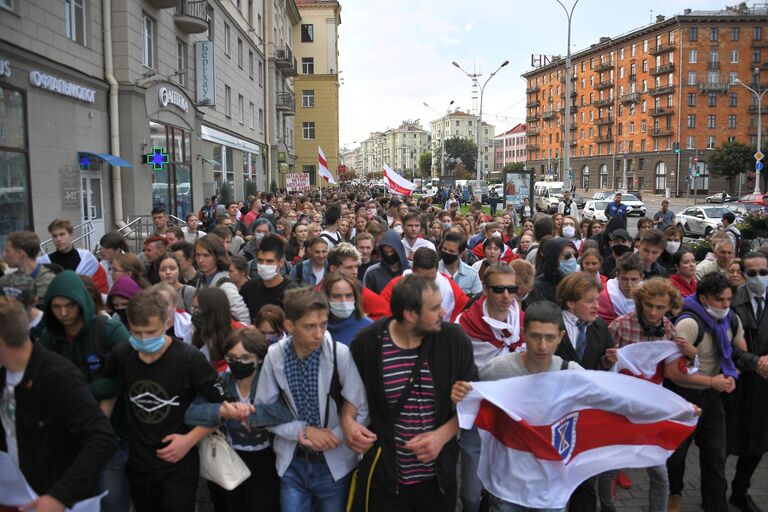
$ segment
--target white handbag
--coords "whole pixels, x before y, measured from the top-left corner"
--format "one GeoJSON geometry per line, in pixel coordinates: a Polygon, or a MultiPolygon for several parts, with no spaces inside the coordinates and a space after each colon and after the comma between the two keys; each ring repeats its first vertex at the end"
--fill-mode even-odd
{"type": "Polygon", "coordinates": [[[221,431],[217,430],[202,440],[198,445],[200,458],[200,476],[215,483],[226,490],[233,490],[250,477],[251,472],[239,456],[221,431]]]}

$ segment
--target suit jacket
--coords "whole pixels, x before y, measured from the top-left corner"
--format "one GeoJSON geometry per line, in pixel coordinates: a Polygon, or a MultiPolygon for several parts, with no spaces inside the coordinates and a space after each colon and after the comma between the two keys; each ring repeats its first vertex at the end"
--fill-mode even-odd
{"type": "Polygon", "coordinates": [[[587,327],[587,345],[584,353],[584,357],[580,360],[577,355],[574,346],[566,332],[555,354],[567,361],[574,361],[581,365],[584,369],[593,370],[602,370],[607,369],[602,361],[603,356],[608,348],[613,348],[615,344],[608,330],[606,323],[602,319],[598,318],[587,327]]]}

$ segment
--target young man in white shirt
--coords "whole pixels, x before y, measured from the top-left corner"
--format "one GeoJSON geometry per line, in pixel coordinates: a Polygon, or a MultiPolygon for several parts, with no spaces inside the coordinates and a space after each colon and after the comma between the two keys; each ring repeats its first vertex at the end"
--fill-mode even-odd
{"type": "Polygon", "coordinates": [[[416,250],[422,247],[428,247],[434,251],[436,250],[434,244],[421,236],[422,227],[421,218],[421,214],[414,212],[409,212],[403,217],[404,233],[402,242],[405,249],[407,258],[411,261],[416,250]]]}

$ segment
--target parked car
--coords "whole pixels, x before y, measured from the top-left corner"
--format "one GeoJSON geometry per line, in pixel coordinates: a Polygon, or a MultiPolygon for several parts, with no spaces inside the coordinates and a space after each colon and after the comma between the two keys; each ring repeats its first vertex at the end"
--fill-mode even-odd
{"type": "Polygon", "coordinates": [[[577,206],[580,210],[583,210],[586,202],[587,200],[582,196],[575,192],[572,194],[572,198],[575,202],[577,206]]]}
{"type": "MultiPolygon", "coordinates": [[[[645,216],[647,209],[645,204],[638,198],[634,194],[624,193],[622,195],[622,204],[627,205],[627,216],[634,214],[641,216],[645,216]]],[[[611,199],[616,195],[614,194],[607,199],[611,199]]]]}
{"type": "Polygon", "coordinates": [[[730,202],[734,200],[734,196],[732,196],[726,192],[720,192],[706,197],[706,203],[723,203],[730,202]]]}
{"type": "Polygon", "coordinates": [[[693,206],[685,209],[676,215],[676,223],[684,232],[684,236],[709,236],[712,232],[720,227],[721,223],[722,215],[730,210],[725,207],[693,206]]]}
{"type": "Polygon", "coordinates": [[[641,201],[642,201],[642,195],[640,191],[638,190],[629,190],[625,193],[628,194],[630,194],[635,196],[636,197],[641,201]]]}
{"type": "Polygon", "coordinates": [[[739,202],[743,203],[747,203],[764,205],[768,206],[768,194],[748,194],[739,198],[739,202]]]}
{"type": "Polygon", "coordinates": [[[610,196],[611,198],[611,194],[607,192],[598,192],[593,194],[592,199],[597,201],[598,200],[604,200],[609,199],[610,196]]]}
{"type": "Polygon", "coordinates": [[[741,203],[735,202],[727,205],[726,208],[731,211],[736,215],[736,223],[739,223],[743,221],[743,217],[748,213],[768,213],[768,206],[765,206],[757,204],[745,203],[741,203]]]}
{"type": "Polygon", "coordinates": [[[609,206],[610,201],[600,201],[590,200],[586,201],[582,214],[583,218],[593,220],[600,220],[607,223],[607,218],[605,215],[605,209],[609,206]]]}

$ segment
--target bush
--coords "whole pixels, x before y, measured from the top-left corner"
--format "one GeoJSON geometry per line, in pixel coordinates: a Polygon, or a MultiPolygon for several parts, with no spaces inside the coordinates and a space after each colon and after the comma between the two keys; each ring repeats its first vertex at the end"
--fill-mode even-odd
{"type": "Polygon", "coordinates": [[[741,222],[736,225],[744,239],[768,238],[768,214],[761,212],[751,212],[744,215],[741,222]]]}

